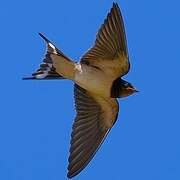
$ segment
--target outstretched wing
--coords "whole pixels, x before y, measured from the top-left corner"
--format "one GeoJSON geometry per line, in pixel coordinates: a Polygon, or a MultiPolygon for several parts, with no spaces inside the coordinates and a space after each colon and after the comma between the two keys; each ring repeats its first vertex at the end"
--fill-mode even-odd
{"type": "Polygon", "coordinates": [[[127,44],[124,25],[122,16],[119,8],[117,3],[113,3],[113,7],[112,7],[110,12],[98,32],[94,46],[82,57],[81,62],[87,64],[88,64],[102,68],[106,68],[110,67],[115,69],[118,67],[119,71],[117,70],[116,76],[118,77],[127,74],[129,70],[130,66],[128,58],[128,53],[127,44]],[[112,61],[114,62],[109,62],[112,61]]]}
{"type": "Polygon", "coordinates": [[[79,86],[75,84],[74,89],[74,93],[77,115],[74,122],[73,127],[71,138],[70,156],[69,157],[68,176],[69,178],[73,177],[82,171],[90,161],[93,157],[103,142],[108,133],[115,122],[117,118],[118,110],[118,103],[116,99],[112,99],[108,102],[101,99],[96,100],[88,94],[88,92],[79,86]]]}
{"type": "Polygon", "coordinates": [[[39,69],[34,72],[31,77],[27,77],[22,79],[28,80],[35,79],[39,80],[60,79],[65,79],[62,76],[57,73],[55,67],[53,66],[53,62],[50,56],[51,54],[51,53],[55,52],[58,56],[62,58],[67,59],[69,60],[70,59],[61,52],[63,51],[61,51],[52,44],[45,36],[40,33],[39,34],[45,41],[47,45],[47,48],[44,59],[43,58],[43,63],[41,63],[39,69]]]}

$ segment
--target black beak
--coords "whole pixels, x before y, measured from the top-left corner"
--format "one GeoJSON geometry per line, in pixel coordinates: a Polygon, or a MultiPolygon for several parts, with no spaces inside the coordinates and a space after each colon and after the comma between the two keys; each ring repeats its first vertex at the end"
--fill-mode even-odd
{"type": "Polygon", "coordinates": [[[134,92],[139,92],[139,90],[135,89],[134,88],[134,92]]]}

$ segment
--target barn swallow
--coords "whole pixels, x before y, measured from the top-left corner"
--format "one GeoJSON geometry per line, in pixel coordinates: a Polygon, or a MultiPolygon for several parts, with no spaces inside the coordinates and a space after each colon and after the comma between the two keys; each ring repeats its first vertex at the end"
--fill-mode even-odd
{"type": "Polygon", "coordinates": [[[117,3],[114,3],[104,22],[98,31],[94,45],[86,52],[78,63],[71,60],[50,41],[45,36],[40,33],[39,34],[45,41],[47,45],[47,48],[44,60],[39,69],[29,77],[23,79],[68,79],[74,81],[74,92],[76,115],[72,129],[70,150],[68,170],[67,178],[71,178],[79,174],[84,169],[94,156],[118,118],[119,106],[117,99],[118,98],[126,97],[138,91],[132,84],[122,79],[122,76],[126,75],[129,71],[130,67],[125,30],[122,15],[117,3]]]}

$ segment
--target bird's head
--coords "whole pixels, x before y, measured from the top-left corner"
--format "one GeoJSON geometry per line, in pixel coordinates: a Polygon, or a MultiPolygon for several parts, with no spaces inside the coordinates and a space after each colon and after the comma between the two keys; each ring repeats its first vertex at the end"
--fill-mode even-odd
{"type": "Polygon", "coordinates": [[[125,97],[126,97],[133,94],[137,92],[140,92],[134,87],[132,87],[134,86],[130,83],[126,81],[122,80],[121,83],[121,87],[119,92],[119,96],[120,98],[125,97]]]}
{"type": "Polygon", "coordinates": [[[139,92],[132,84],[122,79],[120,78],[122,77],[118,78],[113,82],[111,90],[111,97],[114,98],[119,98],[126,97],[133,94],[137,92],[139,92]]]}

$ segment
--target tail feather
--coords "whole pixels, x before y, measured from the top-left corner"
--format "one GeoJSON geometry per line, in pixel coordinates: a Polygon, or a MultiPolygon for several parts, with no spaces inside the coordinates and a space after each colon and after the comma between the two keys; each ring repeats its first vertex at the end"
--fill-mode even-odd
{"type": "Polygon", "coordinates": [[[55,68],[48,63],[44,63],[40,64],[40,68],[35,72],[31,74],[33,75],[30,77],[26,77],[22,79],[24,80],[51,80],[55,79],[53,80],[60,79],[65,79],[65,78],[58,74],[55,70],[55,68]]]}
{"type": "Polygon", "coordinates": [[[22,79],[27,80],[37,80],[44,79],[42,80],[59,79],[65,79],[65,78],[61,76],[61,75],[57,73],[55,67],[53,66],[53,62],[50,56],[52,54],[57,54],[58,56],[62,56],[64,58],[68,60],[71,60],[61,52],[56,46],[51,43],[51,41],[46,38],[43,34],[39,33],[39,34],[44,40],[47,44],[47,48],[45,56],[43,60],[43,63],[41,63],[39,69],[34,72],[31,77],[26,77],[22,79]]]}
{"type": "Polygon", "coordinates": [[[59,55],[65,58],[66,59],[70,59],[65,55],[64,54],[61,50],[60,50],[57,48],[56,47],[52,42],[45,37],[42,33],[38,33],[47,44],[47,52],[52,53],[58,54],[59,55]]]}

